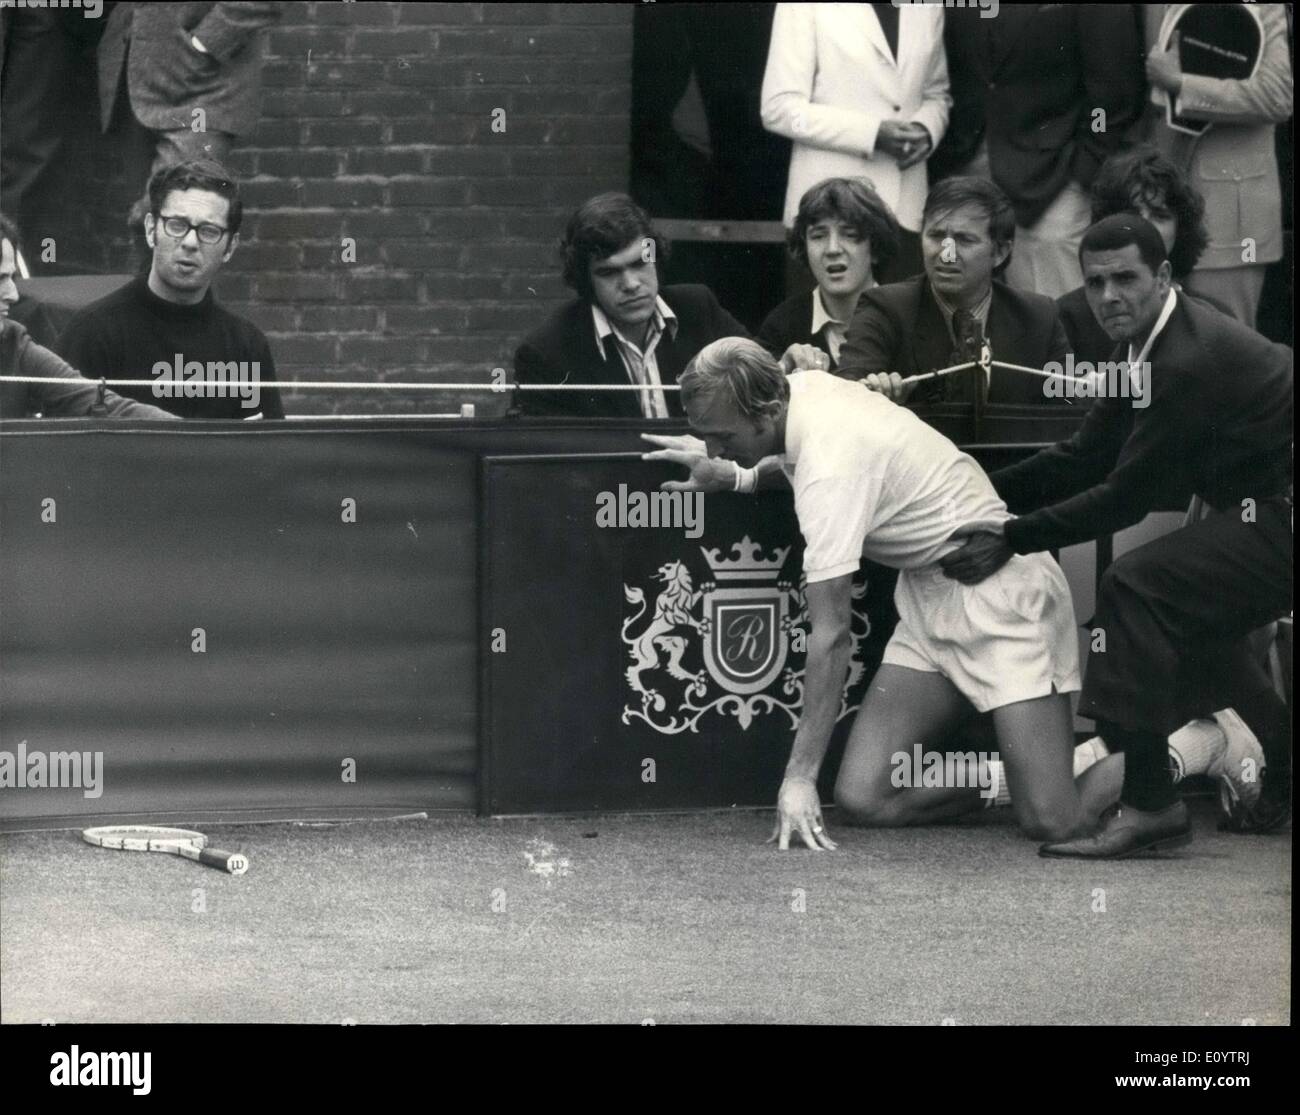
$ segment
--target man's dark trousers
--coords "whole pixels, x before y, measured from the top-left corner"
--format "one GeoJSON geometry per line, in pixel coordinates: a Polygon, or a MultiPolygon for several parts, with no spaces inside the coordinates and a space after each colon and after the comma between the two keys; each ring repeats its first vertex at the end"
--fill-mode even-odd
{"type": "MultiPolygon", "coordinates": [[[[1226,707],[1242,708],[1256,704],[1271,682],[1245,638],[1249,632],[1291,611],[1293,599],[1293,540],[1290,498],[1279,496],[1260,500],[1253,508],[1231,505],[1120,557],[1102,576],[1093,628],[1095,649],[1090,653],[1079,714],[1134,732],[1126,749],[1125,800],[1131,787],[1167,789],[1165,805],[1174,799],[1167,766],[1165,738],[1189,719],[1226,707]]],[[[1148,808],[1159,804],[1148,800],[1137,807],[1148,808]]]]}

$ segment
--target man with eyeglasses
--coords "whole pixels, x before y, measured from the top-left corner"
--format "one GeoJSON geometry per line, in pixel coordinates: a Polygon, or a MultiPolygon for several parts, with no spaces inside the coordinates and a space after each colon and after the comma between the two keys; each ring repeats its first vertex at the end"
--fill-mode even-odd
{"type": "Polygon", "coordinates": [[[272,351],[263,333],[254,324],[216,304],[210,284],[238,247],[242,205],[234,177],[215,161],[198,160],[160,169],[149,182],[150,211],[145,217],[145,237],[153,256],[148,272],[79,312],[68,324],[55,347],[60,355],[89,378],[153,380],[151,386],[119,388],[121,395],[152,404],[184,418],[215,419],[284,418],[279,389],[265,389],[276,380],[272,351]]]}

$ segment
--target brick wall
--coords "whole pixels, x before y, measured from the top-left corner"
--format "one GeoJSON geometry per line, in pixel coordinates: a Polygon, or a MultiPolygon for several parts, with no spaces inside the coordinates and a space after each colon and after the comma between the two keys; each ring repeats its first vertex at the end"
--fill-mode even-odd
{"type": "MultiPolygon", "coordinates": [[[[389,380],[490,381],[493,366],[508,369],[516,340],[567,296],[556,275],[555,246],[566,210],[593,192],[627,188],[633,7],[626,4],[286,3],[286,16],[269,36],[260,126],[230,156],[247,192],[242,246],[218,280],[216,296],[266,330],[283,379],[389,380]],[[344,237],[355,238],[356,263],[342,262],[344,237]],[[505,132],[493,132],[494,109],[504,109],[505,132]]],[[[134,270],[140,250],[120,234],[130,195],[111,144],[82,121],[80,141],[70,145],[67,192],[82,203],[73,215],[80,256],[95,268],[134,270]]],[[[286,407],[293,413],[404,413],[455,410],[462,399],[420,393],[287,394],[286,407]]],[[[464,397],[486,414],[503,411],[507,396],[483,392],[464,397]]]]}

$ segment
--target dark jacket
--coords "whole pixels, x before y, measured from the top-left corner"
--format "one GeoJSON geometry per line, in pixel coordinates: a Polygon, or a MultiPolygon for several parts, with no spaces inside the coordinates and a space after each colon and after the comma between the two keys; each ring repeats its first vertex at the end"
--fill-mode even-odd
{"type": "MultiPolygon", "coordinates": [[[[1137,408],[1130,397],[1106,396],[1093,403],[1075,436],[990,476],[1010,510],[1022,516],[1006,523],[1006,537],[1017,553],[1029,553],[1088,541],[1139,522],[1151,510],[1185,505],[1195,493],[1216,509],[1230,507],[1249,497],[1258,501],[1286,491],[1292,479],[1293,355],[1289,348],[1273,342],[1201,302],[1179,295],[1176,308],[1148,355],[1150,370],[1149,406],[1137,408]]],[[[1126,356],[1118,345],[1111,358],[1126,356]]]]}
{"type": "Polygon", "coordinates": [[[817,347],[827,354],[832,371],[836,369],[837,363],[831,354],[828,345],[822,337],[814,335],[811,331],[814,290],[787,299],[771,311],[763,321],[755,338],[769,353],[779,360],[790,345],[798,343],[817,347]]]}
{"type": "Polygon", "coordinates": [[[9,319],[23,326],[34,343],[51,350],[57,341],[58,331],[54,318],[49,309],[44,303],[34,297],[24,296],[9,309],[9,319]]]}
{"type": "MultiPolygon", "coordinates": [[[[841,350],[837,374],[857,380],[872,372],[897,372],[905,377],[933,371],[959,363],[946,323],[925,275],[901,282],[878,286],[863,293],[841,350]]],[[[994,281],[986,331],[993,359],[1039,368],[1049,361],[1064,362],[1068,345],[1053,300],[994,281]]],[[[1044,394],[1044,379],[994,367],[988,400],[990,404],[1053,405],[1062,400],[1044,394]]],[[[920,383],[908,403],[949,402],[973,402],[976,370],[920,383]]]]}
{"type": "MultiPolygon", "coordinates": [[[[1116,346],[1097,321],[1087,301],[1083,286],[1079,287],[1057,298],[1057,306],[1068,341],[1076,362],[1087,360],[1093,363],[1110,360],[1116,346]]],[[[1200,301],[1229,316],[1233,316],[1230,309],[1217,301],[1202,294],[1192,294],[1180,288],[1180,296],[1200,301]]]]}
{"type": "MultiPolygon", "coordinates": [[[[516,382],[523,384],[589,383],[594,384],[629,384],[630,380],[613,338],[606,338],[604,355],[598,349],[590,302],[575,298],[555,312],[550,319],[524,339],[514,355],[516,382]]],[[[705,345],[725,336],[749,337],[749,332],[724,309],[706,286],[691,284],[662,287],[658,293],[679,319],[675,339],[665,332],[655,351],[662,384],[673,384],[689,362],[705,345]]],[[[570,392],[518,392],[515,407],[523,415],[557,415],[577,417],[639,417],[643,414],[635,392],[570,392]]],[[[670,416],[683,415],[678,392],[666,392],[670,416]]]]}
{"type": "Polygon", "coordinates": [[[86,379],[53,352],[33,342],[23,325],[4,317],[0,322],[0,374],[7,375],[58,378],[67,382],[55,384],[34,384],[0,381],[0,419],[26,418],[38,413],[45,417],[116,417],[161,420],[180,420],[157,407],[128,400],[106,389],[102,414],[94,412],[99,390],[96,383],[86,379]]]}
{"type": "Polygon", "coordinates": [[[992,177],[1011,198],[1020,227],[1032,226],[1071,178],[1087,189],[1102,162],[1122,146],[1127,131],[1142,117],[1147,92],[1139,17],[1133,4],[1068,4],[1047,5],[1003,4],[989,20],[976,8],[948,8],[945,13],[945,43],[953,103],[947,131],[928,166],[932,182],[959,171],[971,160],[986,135],[992,177]],[[1092,130],[1097,109],[1105,111],[1104,130],[1092,130]]]}
{"type": "Polygon", "coordinates": [[[254,129],[259,115],[260,73],[267,40],[266,28],[280,19],[286,4],[268,2],[187,2],[183,3],[119,3],[113,8],[98,49],[99,92],[102,128],[108,131],[125,64],[131,108],[142,126],[159,132],[193,127],[192,109],[204,109],[206,130],[245,135],[254,129]],[[204,55],[190,45],[190,36],[196,36],[210,54],[204,55]]]}

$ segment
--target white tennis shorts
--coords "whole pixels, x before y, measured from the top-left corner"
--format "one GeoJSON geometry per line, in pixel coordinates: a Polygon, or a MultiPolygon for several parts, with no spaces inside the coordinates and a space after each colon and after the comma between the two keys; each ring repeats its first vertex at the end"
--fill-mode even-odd
{"type": "Polygon", "coordinates": [[[883,655],[883,662],[944,675],[981,713],[1016,702],[1080,689],[1078,634],[1068,582],[1058,564],[1046,553],[1016,555],[994,575],[970,587],[945,576],[937,564],[900,572],[894,597],[900,621],[883,655]]]}

